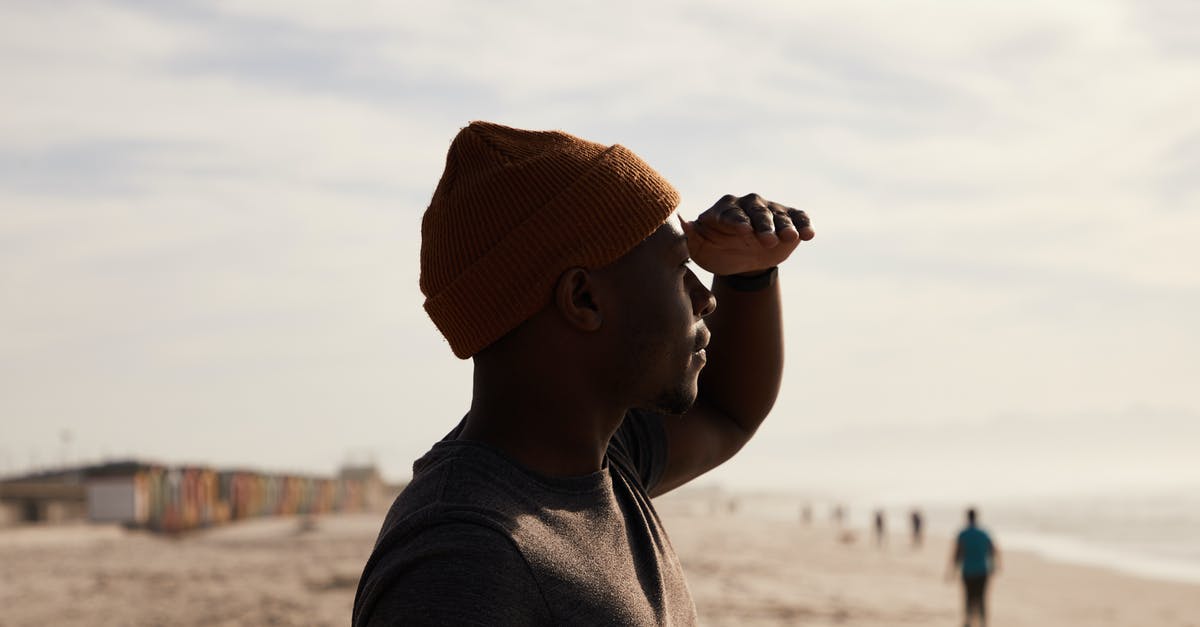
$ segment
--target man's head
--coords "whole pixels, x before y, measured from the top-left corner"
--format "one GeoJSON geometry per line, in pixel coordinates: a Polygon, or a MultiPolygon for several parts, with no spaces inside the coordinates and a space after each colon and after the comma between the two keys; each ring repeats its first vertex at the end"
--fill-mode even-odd
{"type": "Polygon", "coordinates": [[[968,524],[972,526],[976,524],[977,516],[976,510],[973,508],[969,508],[966,513],[968,524]]]}
{"type": "Polygon", "coordinates": [[[420,283],[428,313],[460,358],[468,358],[503,336],[549,304],[554,287],[561,274],[572,267],[599,268],[608,265],[634,248],[664,223],[678,204],[678,194],[664,178],[622,145],[604,146],[559,132],[528,131],[475,121],[458,134],[448,152],[445,170],[423,219],[420,283]]]}
{"type": "Polygon", "coordinates": [[[709,333],[700,320],[715,308],[715,300],[688,267],[688,248],[679,217],[673,213],[679,198],[673,188],[643,161],[621,146],[606,147],[557,132],[533,132],[476,122],[460,132],[450,150],[445,172],[423,221],[421,288],[427,297],[426,309],[459,357],[476,356],[477,369],[481,359],[530,370],[534,360],[546,363],[546,377],[586,379],[595,393],[616,402],[680,414],[693,403],[709,333]]]}

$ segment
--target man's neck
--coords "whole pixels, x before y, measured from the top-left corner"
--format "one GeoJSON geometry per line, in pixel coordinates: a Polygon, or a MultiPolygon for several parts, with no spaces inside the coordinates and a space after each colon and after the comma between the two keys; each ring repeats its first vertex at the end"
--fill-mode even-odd
{"type": "Polygon", "coordinates": [[[610,439],[624,418],[625,410],[618,407],[601,408],[585,390],[535,377],[513,378],[511,371],[495,378],[480,372],[477,365],[472,405],[458,439],[479,441],[491,445],[532,471],[552,477],[582,476],[599,471],[603,466],[605,453],[610,439]]]}

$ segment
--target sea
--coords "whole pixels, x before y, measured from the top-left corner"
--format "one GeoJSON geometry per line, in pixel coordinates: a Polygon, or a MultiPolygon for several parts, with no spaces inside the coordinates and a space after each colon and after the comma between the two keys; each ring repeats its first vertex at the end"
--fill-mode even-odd
{"type": "Polygon", "coordinates": [[[971,503],[948,499],[902,502],[892,499],[856,499],[840,500],[791,494],[745,492],[730,493],[739,514],[797,521],[806,506],[816,522],[831,522],[835,506],[843,507],[846,526],[871,530],[875,511],[883,510],[889,534],[897,539],[909,533],[911,511],[920,509],[929,536],[951,537],[965,523],[965,508],[969,505],[977,509],[980,526],[989,531],[1001,550],[1023,550],[1052,560],[1103,568],[1152,579],[1200,584],[1200,486],[1138,491],[1125,489],[1111,493],[1067,494],[1029,498],[1012,497],[971,503]]]}

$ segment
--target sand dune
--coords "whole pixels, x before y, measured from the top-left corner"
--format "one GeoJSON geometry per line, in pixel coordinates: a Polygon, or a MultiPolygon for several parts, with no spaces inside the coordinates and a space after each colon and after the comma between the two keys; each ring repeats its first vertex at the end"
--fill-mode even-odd
{"type": "MultiPolygon", "coordinates": [[[[0,626],[32,625],[348,625],[355,584],[380,522],[380,515],[343,515],[322,518],[314,530],[304,531],[297,519],[273,519],[247,522],[173,539],[106,526],[54,527],[0,531],[0,626]]],[[[931,538],[922,550],[912,550],[899,537],[882,549],[860,539],[846,544],[832,528],[726,514],[713,515],[708,508],[682,507],[676,498],[660,506],[685,569],[704,625],[906,626],[959,625],[959,590],[943,578],[948,549],[945,538],[931,538]]],[[[1026,554],[1009,553],[991,596],[994,626],[1200,627],[1200,586],[1146,580],[1102,570],[1048,562],[1026,554]]]]}

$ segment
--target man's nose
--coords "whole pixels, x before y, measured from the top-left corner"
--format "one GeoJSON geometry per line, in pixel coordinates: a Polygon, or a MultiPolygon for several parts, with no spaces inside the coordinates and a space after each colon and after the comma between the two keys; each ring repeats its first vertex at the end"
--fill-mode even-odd
{"type": "Polygon", "coordinates": [[[715,311],[717,304],[717,300],[714,294],[696,278],[696,289],[692,290],[693,308],[695,313],[702,318],[711,314],[715,311]]]}

